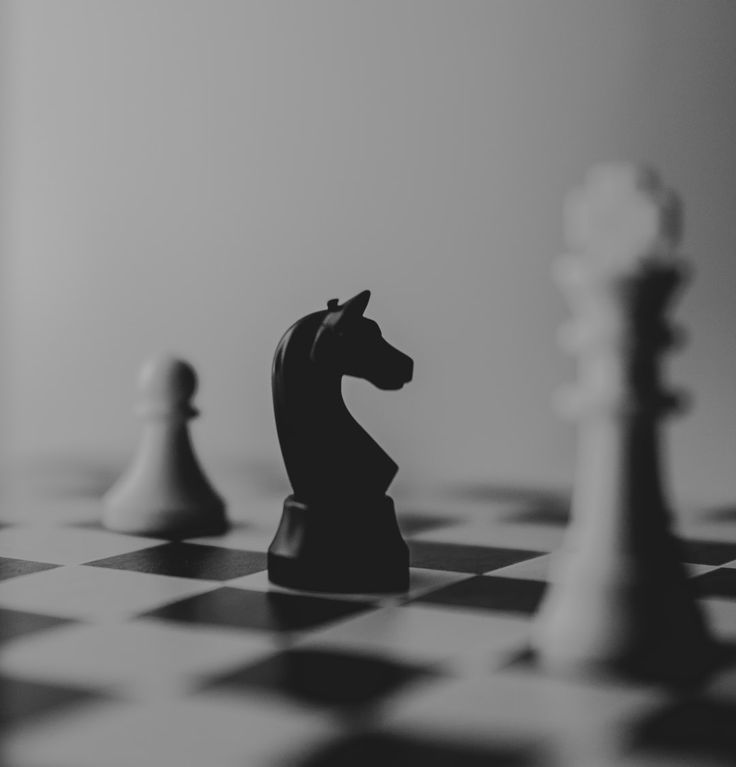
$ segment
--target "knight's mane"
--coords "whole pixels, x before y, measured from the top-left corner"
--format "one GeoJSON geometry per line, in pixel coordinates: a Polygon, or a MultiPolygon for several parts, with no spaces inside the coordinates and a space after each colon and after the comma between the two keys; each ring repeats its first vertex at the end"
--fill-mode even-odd
{"type": "Polygon", "coordinates": [[[284,390],[285,380],[289,375],[300,374],[305,376],[309,374],[312,364],[309,356],[316,336],[328,312],[320,311],[305,316],[292,325],[284,334],[278,344],[274,356],[272,371],[272,377],[275,398],[278,390],[282,397],[286,394],[284,390]]]}

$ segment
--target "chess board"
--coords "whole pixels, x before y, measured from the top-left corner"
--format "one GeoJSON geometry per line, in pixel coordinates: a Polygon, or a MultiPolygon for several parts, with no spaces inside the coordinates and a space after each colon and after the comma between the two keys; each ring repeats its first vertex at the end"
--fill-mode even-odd
{"type": "MultiPolygon", "coordinates": [[[[268,584],[265,552],[279,518],[282,496],[270,491],[227,493],[233,528],[223,536],[173,542],[112,533],[99,525],[99,502],[91,494],[49,493],[3,505],[0,530],[0,699],[3,767],[261,767],[322,767],[386,765],[473,767],[480,765],[595,767],[602,765],[690,767],[736,764],[736,664],[725,663],[700,689],[679,692],[619,682],[556,679],[542,673],[526,650],[530,623],[544,591],[549,562],[565,531],[566,504],[562,496],[510,489],[439,492],[432,500],[397,496],[397,507],[412,556],[411,589],[399,595],[315,595],[277,588],[268,584]]],[[[682,526],[685,556],[715,632],[727,647],[736,641],[736,511],[695,510],[682,526]]]]}

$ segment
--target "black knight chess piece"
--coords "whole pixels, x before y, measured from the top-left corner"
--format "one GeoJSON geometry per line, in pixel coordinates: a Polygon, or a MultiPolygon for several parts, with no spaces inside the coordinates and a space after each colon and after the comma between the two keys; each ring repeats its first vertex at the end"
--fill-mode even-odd
{"type": "Polygon", "coordinates": [[[413,360],[384,340],[378,324],[363,316],[371,294],[365,290],[341,305],[332,299],[325,310],[312,313],[296,322],[285,334],[276,348],[272,377],[274,407],[279,442],[293,493],[285,501],[281,521],[268,553],[268,569],[270,581],[289,588],[348,593],[404,591],[409,583],[409,553],[397,524],[393,502],[386,493],[399,467],[351,416],[342,397],[341,380],[344,375],[365,379],[383,390],[397,390],[412,379],[413,360]]]}

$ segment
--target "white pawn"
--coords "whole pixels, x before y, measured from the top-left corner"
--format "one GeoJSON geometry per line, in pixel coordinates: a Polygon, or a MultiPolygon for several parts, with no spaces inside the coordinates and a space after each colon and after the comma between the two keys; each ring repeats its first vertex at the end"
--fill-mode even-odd
{"type": "Polygon", "coordinates": [[[196,373],[190,364],[171,356],[163,355],[148,361],[141,370],[138,385],[140,398],[137,412],[144,422],[142,438],[132,464],[104,497],[103,524],[109,529],[121,532],[170,538],[179,538],[219,534],[227,528],[224,502],[208,481],[195,456],[189,436],[188,421],[199,413],[190,403],[197,386],[196,373]]]}

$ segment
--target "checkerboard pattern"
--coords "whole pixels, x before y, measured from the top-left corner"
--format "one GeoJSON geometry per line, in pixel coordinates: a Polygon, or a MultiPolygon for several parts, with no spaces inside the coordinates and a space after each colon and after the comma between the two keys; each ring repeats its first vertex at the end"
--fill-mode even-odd
{"type": "MultiPolygon", "coordinates": [[[[701,689],[683,696],[650,687],[574,682],[546,677],[524,658],[530,622],[544,593],[549,564],[564,533],[564,513],[548,515],[506,496],[494,502],[456,501],[440,511],[399,513],[411,553],[411,587],[403,594],[335,595],[297,592],[268,583],[265,553],[281,504],[274,498],[267,523],[248,516],[248,502],[239,503],[244,520],[223,536],[171,542],[104,531],[86,512],[77,521],[67,511],[63,524],[22,524],[12,518],[0,525],[0,681],[1,763],[10,767],[184,767],[188,765],[326,767],[377,765],[559,767],[733,765],[736,752],[736,658],[701,689]]],[[[736,514],[733,519],[685,526],[684,552],[711,623],[726,648],[736,647],[736,514]]]]}

